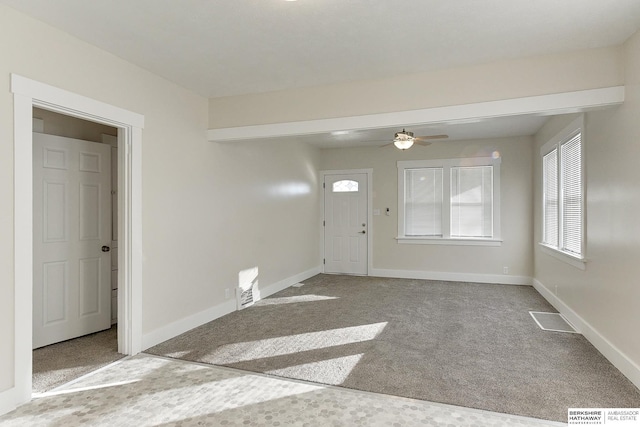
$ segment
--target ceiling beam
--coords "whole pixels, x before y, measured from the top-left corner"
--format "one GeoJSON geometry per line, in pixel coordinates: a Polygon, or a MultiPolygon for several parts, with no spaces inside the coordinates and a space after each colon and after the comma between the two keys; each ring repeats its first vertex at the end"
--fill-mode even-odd
{"type": "Polygon", "coordinates": [[[208,140],[214,142],[222,142],[317,134],[339,131],[349,131],[396,127],[436,124],[451,124],[482,121],[494,118],[524,115],[540,115],[545,116],[589,111],[619,105],[624,102],[625,92],[624,86],[602,88],[485,102],[396,112],[302,121],[225,128],[209,129],[207,133],[208,140]]]}

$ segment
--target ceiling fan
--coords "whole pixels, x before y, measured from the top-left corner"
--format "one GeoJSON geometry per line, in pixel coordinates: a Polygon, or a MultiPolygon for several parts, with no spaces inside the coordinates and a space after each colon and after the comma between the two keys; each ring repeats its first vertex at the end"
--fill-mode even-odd
{"type": "Polygon", "coordinates": [[[383,145],[383,147],[394,145],[401,150],[405,150],[411,147],[415,144],[426,146],[432,144],[427,140],[444,139],[448,138],[448,135],[440,134],[442,135],[417,136],[419,137],[414,136],[414,133],[404,129],[400,132],[395,133],[393,141],[391,143],[383,145]]]}

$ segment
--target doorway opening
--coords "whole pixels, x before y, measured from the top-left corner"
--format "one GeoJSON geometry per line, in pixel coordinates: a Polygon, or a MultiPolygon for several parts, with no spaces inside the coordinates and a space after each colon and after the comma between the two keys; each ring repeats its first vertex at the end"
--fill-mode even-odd
{"type": "Polygon", "coordinates": [[[141,308],[142,304],[141,284],[142,272],[141,196],[141,147],[144,116],[86,97],[16,75],[11,74],[11,90],[14,96],[14,263],[14,386],[12,393],[14,404],[18,405],[28,402],[32,397],[33,294],[33,107],[117,128],[118,160],[118,236],[118,329],[117,333],[118,351],[126,355],[138,354],[142,348],[141,308]]]}
{"type": "Polygon", "coordinates": [[[117,208],[118,183],[117,178],[117,128],[33,107],[33,170],[34,174],[33,227],[34,278],[33,291],[33,340],[32,393],[43,393],[123,357],[118,351],[117,328],[118,219],[117,208]]]}
{"type": "Polygon", "coordinates": [[[321,172],[323,185],[323,241],[322,245],[323,261],[323,272],[331,274],[339,274],[368,275],[371,271],[373,227],[372,220],[372,169],[360,169],[356,170],[345,170],[325,171],[321,172]]]}

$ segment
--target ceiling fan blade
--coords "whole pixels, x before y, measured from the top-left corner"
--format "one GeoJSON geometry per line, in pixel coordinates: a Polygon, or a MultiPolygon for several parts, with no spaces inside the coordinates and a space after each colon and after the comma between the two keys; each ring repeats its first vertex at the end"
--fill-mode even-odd
{"type": "Polygon", "coordinates": [[[417,140],[426,140],[441,139],[445,139],[449,137],[449,136],[445,134],[440,134],[442,135],[438,135],[420,136],[414,138],[417,140]]]}

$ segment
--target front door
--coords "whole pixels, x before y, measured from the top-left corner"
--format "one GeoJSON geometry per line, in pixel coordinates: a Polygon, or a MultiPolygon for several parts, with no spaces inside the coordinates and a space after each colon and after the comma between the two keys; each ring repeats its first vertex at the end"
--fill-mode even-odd
{"type": "Polygon", "coordinates": [[[325,210],[324,214],[325,220],[325,262],[324,269],[325,273],[334,273],[368,275],[368,226],[367,197],[367,174],[342,174],[340,175],[325,175],[324,190],[325,210]]]}
{"type": "Polygon", "coordinates": [[[109,145],[49,135],[33,133],[33,269],[33,349],[109,328],[111,316],[111,299],[110,284],[111,262],[109,247],[111,240],[111,188],[110,177],[111,149],[109,145]]]}

